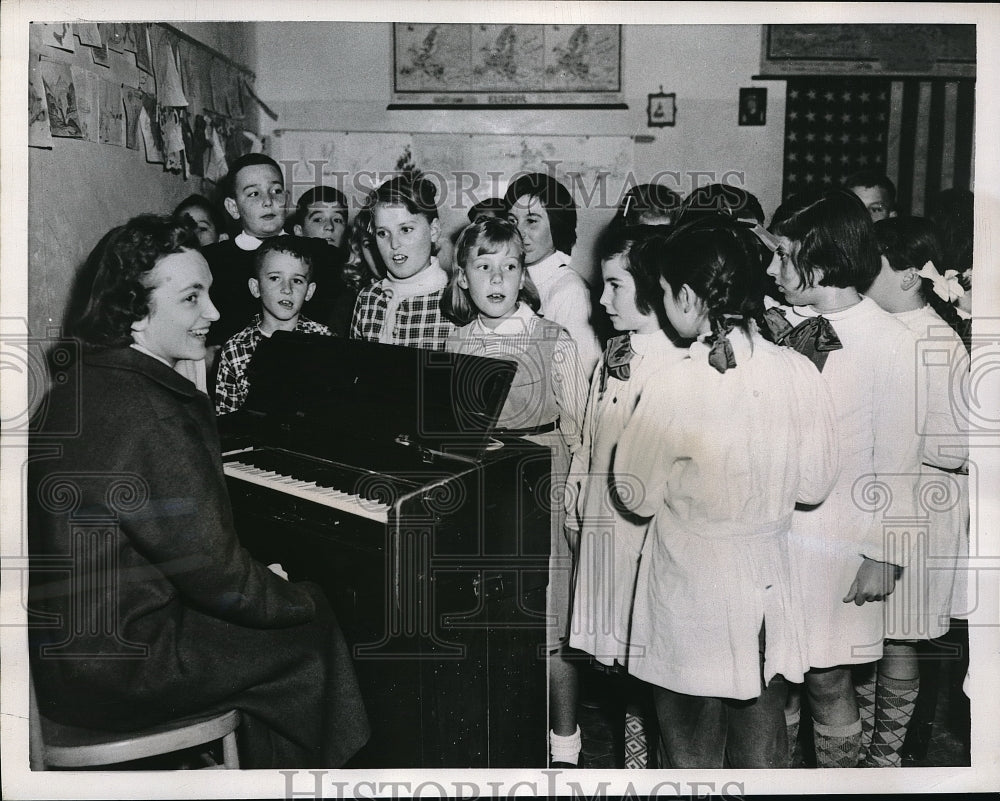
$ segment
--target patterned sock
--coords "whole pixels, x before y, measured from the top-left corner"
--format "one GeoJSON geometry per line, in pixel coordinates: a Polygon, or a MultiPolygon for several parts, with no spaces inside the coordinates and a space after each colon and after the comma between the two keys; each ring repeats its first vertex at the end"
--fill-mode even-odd
{"type": "Polygon", "coordinates": [[[862,727],[862,737],[861,748],[862,754],[866,753],[871,743],[875,712],[877,675],[877,663],[861,666],[864,672],[856,676],[855,685],[856,696],[862,727]]]}
{"type": "Polygon", "coordinates": [[[563,762],[577,765],[582,747],[582,739],[580,727],[578,725],[574,734],[566,736],[557,734],[550,730],[550,750],[552,762],[563,762]]]}
{"type": "Polygon", "coordinates": [[[919,687],[919,678],[904,680],[880,677],[876,694],[875,719],[872,741],[864,764],[871,767],[900,767],[902,762],[900,753],[914,709],[919,687]]]}
{"type": "Polygon", "coordinates": [[[813,719],[814,738],[817,767],[824,768],[836,767],[841,768],[853,768],[858,766],[860,752],[861,734],[861,723],[859,719],[852,723],[840,726],[827,726],[817,722],[813,719]]]}
{"type": "Polygon", "coordinates": [[[800,715],[800,710],[795,710],[793,713],[786,710],[785,714],[787,741],[789,756],[789,767],[795,768],[802,766],[802,754],[799,739],[800,715]]]}
{"type": "Polygon", "coordinates": [[[648,747],[644,720],[637,707],[630,704],[625,713],[625,746],[624,765],[625,769],[645,769],[648,765],[648,747]]]}

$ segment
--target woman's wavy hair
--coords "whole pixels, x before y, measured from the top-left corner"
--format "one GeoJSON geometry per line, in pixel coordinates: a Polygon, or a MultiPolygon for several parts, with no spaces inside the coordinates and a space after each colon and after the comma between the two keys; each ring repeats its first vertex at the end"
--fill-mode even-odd
{"type": "Polygon", "coordinates": [[[88,302],[82,314],[70,331],[90,348],[107,348],[128,345],[132,342],[132,323],[149,315],[149,298],[152,288],[148,282],[148,274],[163,257],[198,247],[197,236],[190,226],[166,216],[148,214],[138,216],[108,232],[88,258],[88,266],[93,266],[95,273],[88,302]]]}
{"type": "Polygon", "coordinates": [[[749,333],[751,320],[762,322],[764,307],[759,254],[757,239],[748,226],[723,214],[701,213],[688,223],[660,233],[654,230],[633,246],[631,256],[645,272],[658,276],[668,285],[675,297],[686,283],[705,305],[713,332],[717,333],[733,321],[749,333]]]}

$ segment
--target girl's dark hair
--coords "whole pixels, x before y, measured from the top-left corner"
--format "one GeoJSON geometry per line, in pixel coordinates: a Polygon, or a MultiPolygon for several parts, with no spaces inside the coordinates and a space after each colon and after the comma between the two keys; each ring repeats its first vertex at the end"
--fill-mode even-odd
{"type": "Polygon", "coordinates": [[[570,254],[576,242],[577,207],[568,189],[551,175],[537,173],[532,173],[521,176],[509,185],[504,197],[508,214],[519,197],[527,196],[536,197],[546,211],[553,243],[557,250],[570,254]]]}
{"type": "Polygon", "coordinates": [[[217,205],[213,204],[209,199],[202,195],[198,194],[191,194],[175,207],[172,217],[178,222],[185,222],[186,214],[187,209],[198,208],[204,211],[215,226],[217,233],[222,234],[225,230],[225,224],[224,219],[217,205]]]}
{"type": "Polygon", "coordinates": [[[197,237],[189,226],[162,215],[140,215],[109,232],[88,259],[97,265],[88,303],[72,333],[86,345],[95,348],[106,348],[128,345],[132,342],[131,324],[149,314],[149,296],[152,288],[147,283],[147,275],[163,257],[198,247],[197,237]]]}
{"type": "Polygon", "coordinates": [[[655,224],[672,224],[681,210],[682,202],[680,194],[664,185],[654,183],[635,185],[622,196],[613,223],[623,226],[635,226],[647,223],[647,218],[652,217],[664,220],[655,224]]]}
{"type": "MultiPolygon", "coordinates": [[[[499,253],[513,247],[523,270],[524,262],[523,242],[515,224],[509,221],[484,215],[462,230],[458,238],[455,249],[457,268],[453,273],[441,302],[442,313],[457,325],[465,325],[472,321],[478,313],[472,302],[468,291],[457,284],[459,275],[466,265],[479,255],[499,253]]],[[[525,303],[537,312],[541,305],[537,290],[526,271],[524,271],[524,284],[520,291],[518,300],[525,303]]]]}
{"type": "Polygon", "coordinates": [[[875,241],[869,212],[859,198],[848,189],[834,189],[821,194],[805,193],[791,197],[776,210],[770,227],[773,233],[786,237],[797,244],[792,255],[795,268],[804,286],[815,286],[814,274],[818,268],[824,275],[817,285],[846,288],[852,287],[862,291],[868,288],[880,270],[879,250],[875,241]]]}
{"type": "Polygon", "coordinates": [[[597,242],[597,255],[601,263],[617,256],[625,257],[625,269],[633,277],[635,285],[635,304],[638,311],[645,315],[657,312],[662,294],[659,284],[659,272],[647,270],[645,265],[633,257],[633,250],[637,244],[655,234],[664,234],[668,229],[663,226],[655,225],[619,226],[610,224],[602,233],[597,242]]]}
{"type": "Polygon", "coordinates": [[[753,220],[761,224],[766,220],[760,201],[751,193],[739,187],[723,184],[710,184],[696,189],[683,201],[678,222],[682,223],[691,219],[692,215],[700,213],[726,214],[736,219],[753,220]]]}
{"type": "Polygon", "coordinates": [[[704,214],[687,224],[674,228],[672,233],[658,233],[655,228],[651,234],[633,246],[631,256],[644,270],[667,282],[675,297],[686,283],[704,303],[715,335],[726,328],[727,321],[735,317],[738,325],[749,333],[751,320],[763,321],[763,294],[760,276],[760,260],[756,237],[747,227],[725,215],[704,214]]]}
{"type": "Polygon", "coordinates": [[[430,223],[439,218],[436,202],[437,189],[431,181],[405,172],[388,180],[370,192],[362,207],[372,212],[377,205],[404,206],[412,215],[421,214],[430,223]]]}
{"type": "Polygon", "coordinates": [[[372,209],[363,207],[356,215],[350,227],[348,237],[348,247],[350,252],[345,262],[344,269],[345,281],[351,286],[359,290],[373,281],[382,279],[386,272],[381,256],[373,240],[373,233],[371,229],[372,217],[372,209]],[[363,254],[365,248],[369,251],[377,265],[382,269],[381,274],[372,274],[363,254]]]}
{"type": "Polygon", "coordinates": [[[295,211],[286,223],[286,229],[288,233],[292,233],[295,225],[303,225],[310,205],[317,203],[326,203],[342,206],[345,212],[345,224],[348,207],[347,199],[341,191],[333,187],[318,185],[304,192],[297,202],[295,211]]]}
{"type": "Polygon", "coordinates": [[[953,188],[939,192],[928,205],[928,216],[938,228],[944,263],[936,265],[943,269],[954,269],[961,273],[973,267],[974,220],[974,193],[967,189],[953,188]]]}
{"type": "Polygon", "coordinates": [[[470,223],[475,222],[478,217],[482,215],[486,216],[507,217],[507,206],[503,198],[497,197],[490,197],[473,205],[468,211],[467,214],[470,223]]]}
{"type": "MultiPolygon", "coordinates": [[[[911,268],[918,271],[928,262],[932,262],[936,269],[943,274],[941,247],[935,227],[929,220],[918,217],[897,217],[882,220],[874,224],[874,233],[881,252],[893,270],[898,272],[911,268]]],[[[932,308],[961,338],[967,350],[971,352],[971,321],[961,317],[953,306],[940,297],[934,290],[932,280],[921,277],[921,296],[932,308]]]]}

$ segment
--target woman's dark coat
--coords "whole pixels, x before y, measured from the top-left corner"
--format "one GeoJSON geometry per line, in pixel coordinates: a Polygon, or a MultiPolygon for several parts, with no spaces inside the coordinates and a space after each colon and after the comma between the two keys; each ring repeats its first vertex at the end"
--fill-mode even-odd
{"type": "Polygon", "coordinates": [[[56,722],[127,731],[207,709],[240,708],[247,724],[239,734],[245,767],[338,767],[367,741],[368,726],[352,664],[341,631],[325,598],[315,584],[286,582],[250,557],[237,540],[221,463],[219,441],[209,398],[158,360],[127,347],[85,355],[81,369],[60,371],[77,377],[53,389],[36,414],[29,468],[29,530],[32,570],[30,597],[32,668],[42,713],[56,722]]]}

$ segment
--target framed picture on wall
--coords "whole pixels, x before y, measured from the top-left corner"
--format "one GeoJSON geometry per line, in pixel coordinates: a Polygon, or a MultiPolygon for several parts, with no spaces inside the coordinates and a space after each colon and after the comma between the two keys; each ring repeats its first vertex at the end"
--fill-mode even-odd
{"type": "Polygon", "coordinates": [[[676,93],[664,93],[661,85],[660,92],[648,94],[647,121],[648,127],[671,127],[675,125],[676,113],[676,93]]]}
{"type": "Polygon", "coordinates": [[[766,124],[767,88],[754,88],[741,88],[739,95],[739,104],[738,125],[743,126],[762,126],[766,124]]]}
{"type": "Polygon", "coordinates": [[[393,23],[393,84],[389,109],[440,108],[623,108],[621,25],[578,24],[562,25],[468,23],[393,23]]]}

